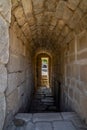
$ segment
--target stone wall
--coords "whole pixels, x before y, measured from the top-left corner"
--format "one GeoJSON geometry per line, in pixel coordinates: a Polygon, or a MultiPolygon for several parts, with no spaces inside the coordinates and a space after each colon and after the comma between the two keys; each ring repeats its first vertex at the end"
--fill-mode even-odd
{"type": "Polygon", "coordinates": [[[2,130],[6,114],[6,98],[5,93],[7,86],[7,69],[6,64],[8,63],[9,57],[9,26],[11,19],[11,1],[1,0],[0,3],[0,130],[2,130]]]}
{"type": "Polygon", "coordinates": [[[27,107],[29,107],[31,100],[32,91],[33,87],[33,76],[31,54],[31,49],[29,45],[29,41],[27,41],[20,29],[21,28],[18,28],[16,21],[15,23],[15,19],[12,15],[11,17],[11,1],[9,0],[1,0],[0,3],[0,130],[2,130],[4,125],[6,129],[13,117],[13,115],[19,111],[22,112],[20,111],[24,112],[27,107]],[[10,31],[9,29],[10,26],[10,31]]]}
{"type": "Polygon", "coordinates": [[[6,115],[7,113],[5,124],[6,122],[6,128],[9,124],[10,119],[12,119],[13,115],[17,113],[18,111],[22,112],[26,112],[31,102],[32,93],[33,85],[33,78],[32,63],[31,58],[30,49],[29,45],[23,43],[23,42],[20,37],[19,39],[16,34],[20,30],[16,30],[16,33],[15,34],[14,27],[15,26],[10,26],[10,45],[9,56],[9,60],[7,66],[7,81],[6,98],[7,108],[6,115]]]}
{"type": "Polygon", "coordinates": [[[57,72],[59,76],[58,77],[58,81],[62,82],[61,83],[61,87],[63,88],[63,99],[62,104],[64,109],[62,110],[66,111],[70,111],[74,110],[75,111],[86,121],[87,121],[87,30],[84,30],[78,33],[79,34],[74,33],[74,36],[72,40],[70,40],[70,42],[60,47],[60,54],[61,60],[59,59],[60,64],[57,66],[59,71],[57,72]]]}

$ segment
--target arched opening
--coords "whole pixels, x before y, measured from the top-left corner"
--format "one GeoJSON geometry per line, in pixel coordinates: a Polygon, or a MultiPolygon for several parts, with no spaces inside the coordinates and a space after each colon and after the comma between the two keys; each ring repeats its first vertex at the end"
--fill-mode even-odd
{"type": "Polygon", "coordinates": [[[52,85],[52,81],[51,83],[52,75],[52,59],[50,55],[44,52],[45,53],[41,53],[37,54],[36,58],[35,69],[35,83],[36,89],[40,87],[45,87],[49,88],[50,87],[51,89],[52,85]]]}

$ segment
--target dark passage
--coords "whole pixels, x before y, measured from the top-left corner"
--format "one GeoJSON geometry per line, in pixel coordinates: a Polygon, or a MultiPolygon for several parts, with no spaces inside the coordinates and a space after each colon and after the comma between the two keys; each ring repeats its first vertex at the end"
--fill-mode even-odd
{"type": "Polygon", "coordinates": [[[46,112],[44,113],[49,112],[57,112],[58,111],[56,106],[55,103],[54,98],[52,94],[51,88],[44,87],[40,87],[40,89],[39,87],[36,93],[33,98],[30,110],[30,113],[43,113],[46,112]]]}

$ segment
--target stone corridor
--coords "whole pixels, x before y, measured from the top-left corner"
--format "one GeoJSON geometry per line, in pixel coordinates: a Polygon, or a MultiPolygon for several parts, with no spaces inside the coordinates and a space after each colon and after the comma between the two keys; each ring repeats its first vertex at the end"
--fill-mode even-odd
{"type": "Polygon", "coordinates": [[[83,127],[81,122],[79,122],[80,120],[86,124],[87,126],[87,0],[0,0],[0,130],[5,130],[10,129],[12,123],[13,129],[21,130],[28,129],[32,130],[34,129],[38,130],[39,129],[52,129],[56,130],[58,129],[62,129],[66,130],[67,125],[71,130],[78,129],[82,130],[87,129],[83,127]],[[16,119],[22,126],[22,128],[17,127],[17,121],[14,127],[13,122],[14,118],[18,113],[22,113],[20,121],[16,119]],[[45,59],[45,66],[46,64],[46,58],[47,60],[47,70],[42,67],[43,59],[45,59]],[[44,88],[44,85],[50,86],[50,89],[44,88]],[[43,75],[48,71],[47,77],[43,75]],[[44,72],[42,77],[42,68],[44,72]],[[79,120],[76,120],[78,114],[79,120]],[[38,89],[41,85],[43,88],[38,89]],[[71,121],[74,117],[75,121],[71,121]],[[69,117],[68,121],[65,119],[69,117]]]}

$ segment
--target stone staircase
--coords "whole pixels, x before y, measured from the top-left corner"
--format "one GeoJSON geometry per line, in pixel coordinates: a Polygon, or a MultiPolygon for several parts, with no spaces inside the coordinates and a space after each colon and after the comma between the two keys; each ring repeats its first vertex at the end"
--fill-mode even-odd
{"type": "Polygon", "coordinates": [[[32,101],[30,112],[31,113],[36,113],[51,112],[57,112],[57,109],[55,105],[54,98],[53,96],[50,88],[42,87],[40,87],[37,91],[35,95],[34,96],[33,100],[32,101]]]}

